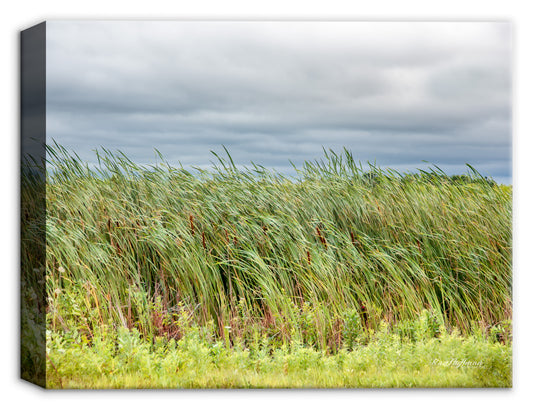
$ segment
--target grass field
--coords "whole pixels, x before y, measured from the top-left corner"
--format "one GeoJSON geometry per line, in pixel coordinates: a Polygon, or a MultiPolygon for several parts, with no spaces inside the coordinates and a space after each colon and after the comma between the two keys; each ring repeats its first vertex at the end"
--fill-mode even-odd
{"type": "MultiPolygon", "coordinates": [[[[48,148],[49,168],[46,186],[46,267],[38,267],[46,273],[48,374],[50,387],[262,387],[511,386],[512,187],[499,185],[470,169],[466,175],[449,177],[437,168],[411,175],[357,164],[349,152],[325,152],[324,161],[304,164],[295,178],[288,178],[253,164],[247,169],[236,168],[230,156],[218,157],[212,170],[173,168],[164,162],[154,167],[140,167],[120,153],[97,153],[99,169],[92,169],[60,146],[48,148]],[[444,365],[463,360],[484,365],[444,365]]],[[[32,229],[26,231],[27,258],[31,260],[32,229]]],[[[33,196],[30,182],[22,196],[33,196]]]]}
{"type": "Polygon", "coordinates": [[[419,334],[416,342],[402,338],[384,326],[365,344],[350,349],[342,348],[333,355],[294,342],[274,349],[266,338],[246,346],[240,341],[227,349],[222,342],[208,341],[198,329],[192,329],[178,341],[158,337],[152,342],[144,341],[137,331],[123,328],[116,332],[99,334],[90,341],[78,332],[50,333],[48,339],[48,377],[47,384],[49,388],[96,388],[100,389],[119,388],[282,388],[429,387],[510,387],[512,382],[511,367],[512,358],[510,346],[487,340],[481,335],[466,338],[443,331],[438,337],[419,334]]]}

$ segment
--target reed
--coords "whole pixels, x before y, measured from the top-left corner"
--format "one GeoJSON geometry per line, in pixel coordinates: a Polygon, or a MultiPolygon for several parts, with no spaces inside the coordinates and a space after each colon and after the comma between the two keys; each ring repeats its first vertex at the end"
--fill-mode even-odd
{"type": "Polygon", "coordinates": [[[341,155],[326,150],[322,161],[306,162],[293,179],[256,165],[238,170],[229,154],[208,170],[176,168],[164,162],[151,167],[135,164],[122,153],[97,152],[98,167],[91,168],[60,145],[48,146],[48,171],[46,187],[47,289],[50,325],[55,329],[76,327],[90,336],[96,328],[110,324],[138,329],[145,337],[161,336],[178,337],[185,322],[214,328],[217,336],[231,344],[240,339],[247,343],[265,335],[281,342],[295,340],[334,351],[341,346],[348,324],[347,313],[357,315],[366,333],[378,328],[383,319],[393,327],[417,321],[422,311],[427,310],[438,324],[468,333],[474,328],[489,329],[511,319],[511,256],[512,206],[511,187],[496,184],[472,169],[465,175],[450,178],[437,168],[415,174],[402,174],[368,164],[366,171],[346,149],[341,155]]]}

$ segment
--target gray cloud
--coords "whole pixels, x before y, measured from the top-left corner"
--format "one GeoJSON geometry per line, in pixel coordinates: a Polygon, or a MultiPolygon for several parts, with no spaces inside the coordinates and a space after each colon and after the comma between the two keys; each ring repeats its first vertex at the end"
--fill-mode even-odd
{"type": "Polygon", "coordinates": [[[47,23],[47,134],[91,161],[91,150],[100,146],[123,151],[139,162],[153,162],[153,147],[157,147],[169,161],[186,165],[205,165],[214,159],[209,150],[221,151],[224,144],[239,164],[254,162],[283,171],[289,169],[289,159],[297,163],[322,157],[322,147],[339,150],[347,146],[362,162],[375,161],[381,166],[415,170],[425,159],[453,172],[465,172],[464,162],[471,163],[485,173],[509,182],[511,167],[511,108],[510,25],[505,23],[233,22],[122,22],[55,21],[47,23]]]}

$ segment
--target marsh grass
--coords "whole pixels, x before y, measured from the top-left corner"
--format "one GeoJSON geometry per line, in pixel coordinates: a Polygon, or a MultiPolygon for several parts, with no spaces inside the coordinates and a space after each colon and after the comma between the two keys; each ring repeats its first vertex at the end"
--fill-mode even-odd
{"type": "Polygon", "coordinates": [[[511,296],[511,189],[481,176],[473,168],[465,175],[450,178],[437,168],[415,174],[402,174],[370,165],[366,171],[347,150],[341,154],[325,151],[323,161],[305,163],[292,179],[253,164],[247,169],[237,169],[230,156],[216,156],[218,162],[209,170],[175,168],[163,161],[152,167],[136,165],[121,153],[97,152],[98,167],[91,168],[61,146],[48,146],[48,170],[46,186],[46,292],[48,300],[48,328],[54,332],[78,331],[90,340],[104,327],[136,329],[146,341],[159,337],[179,340],[190,323],[209,330],[211,337],[229,347],[242,343],[247,347],[266,337],[275,348],[292,342],[333,353],[365,343],[384,321],[399,334],[416,341],[416,326],[423,311],[437,335],[439,326],[468,334],[479,329],[486,335],[510,342],[511,296]]]}

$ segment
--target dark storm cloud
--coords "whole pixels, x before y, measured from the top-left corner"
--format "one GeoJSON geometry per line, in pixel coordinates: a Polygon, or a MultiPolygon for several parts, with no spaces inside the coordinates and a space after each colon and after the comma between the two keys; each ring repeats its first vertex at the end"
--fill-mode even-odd
{"type": "Polygon", "coordinates": [[[289,158],[297,164],[322,157],[322,147],[340,150],[346,146],[360,161],[375,161],[380,165],[414,170],[423,166],[422,159],[432,162],[451,172],[464,172],[466,162],[495,177],[510,178],[511,130],[510,26],[505,23],[225,22],[49,22],[47,37],[47,134],[87,159],[92,159],[91,150],[100,146],[123,151],[140,163],[154,160],[153,147],[157,147],[169,162],[204,166],[214,159],[209,150],[221,151],[224,144],[239,164],[254,162],[283,171],[290,169],[289,158]]]}

